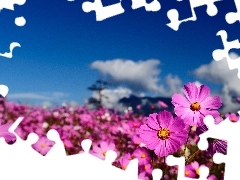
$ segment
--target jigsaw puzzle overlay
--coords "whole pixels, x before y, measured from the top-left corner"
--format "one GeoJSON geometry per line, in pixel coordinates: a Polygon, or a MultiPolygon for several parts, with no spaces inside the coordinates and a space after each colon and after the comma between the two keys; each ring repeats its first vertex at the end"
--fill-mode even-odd
{"type": "MultiPolygon", "coordinates": [[[[89,152],[92,142],[88,139],[83,140],[81,144],[84,152],[75,155],[67,156],[63,144],[57,131],[53,130],[49,130],[47,134],[47,138],[55,142],[53,146],[46,156],[41,155],[32,149],[32,144],[38,141],[38,137],[35,133],[30,133],[26,141],[22,140],[14,131],[23,119],[23,117],[19,117],[8,130],[16,136],[16,142],[12,145],[6,144],[5,139],[0,137],[0,143],[1,177],[6,180],[19,179],[23,178],[27,180],[33,179],[55,179],[59,178],[64,179],[101,179],[108,180],[117,179],[138,180],[138,159],[131,160],[125,171],[111,165],[117,156],[116,152],[109,150],[106,154],[106,159],[102,160],[90,154],[89,152]]],[[[214,163],[226,163],[225,169],[224,180],[236,179],[240,179],[240,173],[237,168],[239,157],[238,152],[240,147],[238,140],[240,136],[239,129],[240,127],[239,122],[232,123],[228,118],[217,125],[214,124],[214,118],[211,116],[206,116],[204,122],[209,130],[200,135],[200,140],[198,145],[201,150],[206,150],[209,144],[206,138],[214,138],[228,140],[227,156],[217,153],[213,156],[214,163]]],[[[167,16],[171,22],[166,25],[176,31],[183,22],[192,21],[196,21],[197,19],[194,9],[203,5],[207,5],[206,13],[210,16],[215,16],[218,11],[215,4],[223,0],[190,0],[192,15],[193,16],[183,20],[179,20],[179,15],[177,9],[172,9],[168,11],[167,16]]],[[[84,12],[88,12],[95,11],[97,21],[101,21],[114,16],[124,13],[124,10],[121,5],[121,0],[116,4],[103,7],[101,0],[96,0],[93,2],[84,2],[82,6],[84,12]]],[[[232,48],[239,49],[240,47],[239,40],[227,41],[227,31],[221,30],[216,34],[221,37],[223,42],[224,48],[213,51],[213,58],[218,62],[226,57],[230,70],[240,68],[240,64],[239,60],[232,61],[228,53],[232,48]]],[[[185,161],[184,157],[175,157],[171,155],[166,157],[166,163],[170,166],[178,166],[178,180],[189,180],[194,178],[185,177],[185,161]]],[[[149,3],[144,0],[132,0],[132,9],[136,9],[144,6],[146,11],[159,11],[161,7],[160,3],[156,0],[149,3]]],[[[239,20],[240,1],[235,0],[237,12],[229,12],[225,18],[227,23],[232,24],[239,20]]],[[[0,1],[0,9],[14,10],[14,4],[23,5],[25,0],[0,1]]],[[[199,170],[200,180],[207,180],[209,173],[209,168],[205,166],[201,166],[199,170]]],[[[10,52],[1,54],[2,57],[12,58],[12,52],[15,47],[21,47],[19,43],[14,42],[10,44],[10,52]]],[[[162,169],[154,169],[152,173],[153,180],[158,180],[162,177],[163,173],[162,169]]],[[[18,26],[25,26],[26,20],[22,17],[17,17],[14,22],[18,26]]],[[[4,98],[8,92],[8,87],[4,85],[0,85],[0,93],[4,98]]],[[[240,79],[240,70],[237,75],[240,79]]]]}

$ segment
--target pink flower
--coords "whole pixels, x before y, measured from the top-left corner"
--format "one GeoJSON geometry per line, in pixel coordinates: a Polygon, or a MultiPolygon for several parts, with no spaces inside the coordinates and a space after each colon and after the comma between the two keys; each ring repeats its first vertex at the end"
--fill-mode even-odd
{"type": "Polygon", "coordinates": [[[151,175],[153,170],[152,165],[149,163],[143,166],[144,171],[145,171],[149,174],[151,175]]]}
{"type": "Polygon", "coordinates": [[[155,154],[161,157],[168,156],[166,155],[172,154],[178,150],[186,141],[187,137],[187,132],[184,130],[185,126],[183,120],[178,117],[174,118],[170,112],[164,110],[163,112],[150,114],[150,115],[147,120],[147,124],[142,125],[140,128],[139,132],[140,136],[143,140],[143,143],[146,144],[146,147],[151,150],[154,150],[155,154]]]}
{"type": "Polygon", "coordinates": [[[73,147],[73,143],[70,141],[66,139],[64,141],[63,139],[64,146],[67,148],[72,148],[73,147]]]}
{"type": "Polygon", "coordinates": [[[119,159],[118,162],[119,162],[122,169],[125,170],[127,167],[129,163],[132,158],[130,154],[131,153],[128,153],[126,154],[119,159]]]}
{"type": "Polygon", "coordinates": [[[143,147],[138,147],[133,153],[132,155],[133,157],[138,159],[139,165],[144,165],[148,164],[151,160],[150,155],[149,157],[149,153],[147,149],[143,147]]]}
{"type": "Polygon", "coordinates": [[[44,156],[48,153],[48,151],[52,148],[55,143],[56,142],[51,141],[44,136],[40,137],[40,138],[37,143],[33,144],[32,147],[37,151],[44,156]]]}
{"type": "Polygon", "coordinates": [[[138,109],[141,109],[141,104],[139,104],[135,107],[138,109]]]}
{"type": "Polygon", "coordinates": [[[104,160],[105,158],[106,153],[109,149],[110,150],[116,151],[115,144],[111,143],[108,143],[104,141],[101,141],[99,144],[99,146],[95,145],[94,147],[93,145],[93,148],[91,152],[93,153],[93,155],[97,156],[99,158],[104,160]]]}
{"type": "Polygon", "coordinates": [[[172,103],[175,107],[174,109],[177,116],[181,117],[185,122],[187,124],[191,126],[201,126],[205,123],[203,123],[203,118],[207,115],[212,115],[214,118],[220,116],[220,113],[216,110],[218,109],[222,106],[222,102],[219,96],[208,97],[210,94],[210,88],[204,85],[202,85],[199,87],[196,86],[195,83],[187,83],[189,84],[185,85],[183,91],[186,97],[187,98],[184,97],[180,94],[174,94],[172,98],[172,103]]]}
{"type": "Polygon", "coordinates": [[[191,164],[189,164],[185,166],[185,175],[186,177],[195,178],[196,177],[196,173],[191,164]]]}
{"type": "Polygon", "coordinates": [[[13,123],[8,123],[6,124],[0,125],[0,137],[3,137],[4,138],[6,142],[11,144],[15,142],[16,140],[16,139],[15,135],[9,132],[8,130],[12,124],[13,123]]]}
{"type": "Polygon", "coordinates": [[[234,113],[229,113],[225,115],[226,118],[230,118],[228,119],[233,122],[237,122],[239,120],[239,116],[238,116],[234,113]]]}
{"type": "Polygon", "coordinates": [[[207,180],[217,180],[217,177],[216,176],[212,174],[213,175],[208,176],[207,180]]]}
{"type": "Polygon", "coordinates": [[[142,140],[138,135],[134,135],[132,138],[133,143],[137,145],[139,145],[142,141],[142,140]]]}
{"type": "Polygon", "coordinates": [[[146,172],[142,171],[144,172],[142,172],[138,175],[138,179],[141,180],[148,180],[150,179],[146,176],[146,172]]]}
{"type": "Polygon", "coordinates": [[[162,106],[164,108],[168,108],[168,105],[162,101],[159,100],[158,102],[160,106],[162,106]]]}

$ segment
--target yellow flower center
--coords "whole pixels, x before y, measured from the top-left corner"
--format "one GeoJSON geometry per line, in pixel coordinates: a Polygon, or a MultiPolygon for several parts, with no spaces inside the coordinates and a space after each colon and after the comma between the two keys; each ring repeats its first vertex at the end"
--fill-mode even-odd
{"type": "Polygon", "coordinates": [[[236,118],[234,117],[231,118],[232,121],[236,121],[236,118]]]}
{"type": "Polygon", "coordinates": [[[145,158],[146,156],[147,155],[143,154],[142,153],[141,158],[145,158]]]}
{"type": "Polygon", "coordinates": [[[41,144],[41,148],[45,148],[45,144],[41,144]]]}
{"type": "Polygon", "coordinates": [[[190,109],[193,111],[199,111],[201,108],[200,104],[197,102],[195,102],[191,104],[190,109]]]}
{"type": "Polygon", "coordinates": [[[196,174],[199,175],[199,169],[200,168],[196,169],[196,174]]]}
{"type": "Polygon", "coordinates": [[[168,138],[169,138],[170,134],[170,131],[166,128],[161,128],[158,132],[158,137],[163,140],[164,140],[168,138]]]}
{"type": "Polygon", "coordinates": [[[188,176],[189,175],[189,171],[185,171],[185,175],[188,176]]]}
{"type": "Polygon", "coordinates": [[[126,170],[127,166],[123,166],[123,170],[126,170]]]}
{"type": "Polygon", "coordinates": [[[141,157],[141,158],[145,158],[146,156],[146,154],[142,154],[141,157]]]}
{"type": "Polygon", "coordinates": [[[145,164],[144,169],[147,170],[148,168],[147,164],[146,166],[145,164]]]}
{"type": "Polygon", "coordinates": [[[103,152],[103,155],[106,156],[106,152],[103,152]]]}

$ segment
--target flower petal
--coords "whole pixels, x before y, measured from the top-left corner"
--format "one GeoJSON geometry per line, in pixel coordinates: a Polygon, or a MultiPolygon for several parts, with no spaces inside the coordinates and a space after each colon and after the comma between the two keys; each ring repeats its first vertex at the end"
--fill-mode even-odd
{"type": "Polygon", "coordinates": [[[210,94],[210,88],[204,85],[201,85],[198,89],[198,95],[196,101],[199,103],[203,102],[210,94]]]}
{"type": "Polygon", "coordinates": [[[175,106],[180,106],[188,108],[190,107],[191,102],[188,101],[185,97],[180,94],[176,94],[176,92],[172,97],[172,104],[175,106]]]}
{"type": "Polygon", "coordinates": [[[159,126],[158,119],[157,121],[158,114],[156,113],[152,113],[154,114],[150,114],[146,121],[147,125],[151,128],[155,130],[159,130],[160,127],[159,126]]]}
{"type": "Polygon", "coordinates": [[[222,106],[222,102],[220,98],[221,97],[215,96],[211,97],[207,97],[201,104],[201,108],[208,109],[206,108],[211,109],[218,109],[222,106]]]}
{"type": "Polygon", "coordinates": [[[154,151],[157,156],[162,157],[169,155],[167,154],[166,145],[165,141],[159,141],[159,143],[155,150],[154,151]]]}
{"type": "Polygon", "coordinates": [[[187,98],[191,103],[196,102],[196,98],[198,94],[198,87],[194,84],[196,83],[189,83],[185,85],[184,86],[183,92],[187,98]]]}
{"type": "Polygon", "coordinates": [[[174,133],[176,132],[172,133],[171,133],[170,137],[172,140],[173,141],[179,142],[180,146],[179,147],[185,143],[187,139],[188,133],[189,132],[183,131],[182,132],[174,133]]]}
{"type": "MultiPolygon", "coordinates": [[[[212,117],[214,118],[219,118],[220,114],[217,110],[213,110],[201,109],[200,112],[204,117],[208,115],[214,116],[212,117]]],[[[219,122],[215,120],[215,124],[217,122],[219,122]]]]}
{"type": "Polygon", "coordinates": [[[182,131],[185,127],[184,121],[179,117],[177,117],[173,119],[170,123],[168,127],[168,128],[170,131],[171,132],[177,132],[182,131]]]}
{"type": "Polygon", "coordinates": [[[158,119],[157,117],[158,121],[158,122],[160,126],[160,127],[164,128],[168,128],[170,122],[174,120],[172,114],[169,112],[165,110],[163,111],[158,114],[158,119]]]}

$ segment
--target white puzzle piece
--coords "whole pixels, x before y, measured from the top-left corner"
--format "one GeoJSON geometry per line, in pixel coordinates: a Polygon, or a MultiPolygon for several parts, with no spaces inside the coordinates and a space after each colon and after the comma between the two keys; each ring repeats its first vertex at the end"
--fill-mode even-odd
{"type": "Polygon", "coordinates": [[[218,2],[223,0],[190,0],[191,11],[192,13],[192,17],[187,18],[182,20],[179,20],[179,14],[177,10],[176,9],[172,9],[167,12],[167,15],[170,21],[171,22],[166,25],[168,26],[174,30],[176,31],[178,30],[181,23],[189,21],[196,21],[197,19],[197,17],[195,13],[195,8],[200,7],[205,5],[207,6],[207,10],[206,11],[209,16],[215,16],[218,12],[218,10],[215,4],[213,3],[218,2]]]}
{"type": "Polygon", "coordinates": [[[227,60],[228,66],[230,70],[237,69],[238,69],[238,78],[240,78],[240,58],[236,59],[233,60],[229,55],[229,50],[234,49],[240,49],[240,44],[238,39],[233,41],[227,41],[227,36],[228,38],[227,32],[225,30],[221,30],[217,32],[217,36],[219,36],[221,37],[224,48],[225,49],[218,49],[214,50],[212,54],[213,58],[215,61],[219,61],[225,59],[227,60]]]}
{"type": "Polygon", "coordinates": [[[121,0],[120,1],[119,3],[107,6],[104,7],[101,1],[102,0],[94,0],[94,2],[90,2],[88,1],[83,3],[82,6],[83,11],[89,13],[87,12],[94,11],[95,11],[96,15],[96,21],[102,21],[110,17],[111,17],[122,14],[125,10],[123,8],[121,4],[121,0]]]}
{"type": "Polygon", "coordinates": [[[228,24],[232,24],[236,22],[236,21],[240,21],[240,1],[238,0],[234,0],[236,9],[237,9],[237,12],[231,12],[227,13],[225,17],[226,21],[228,24]]]}

